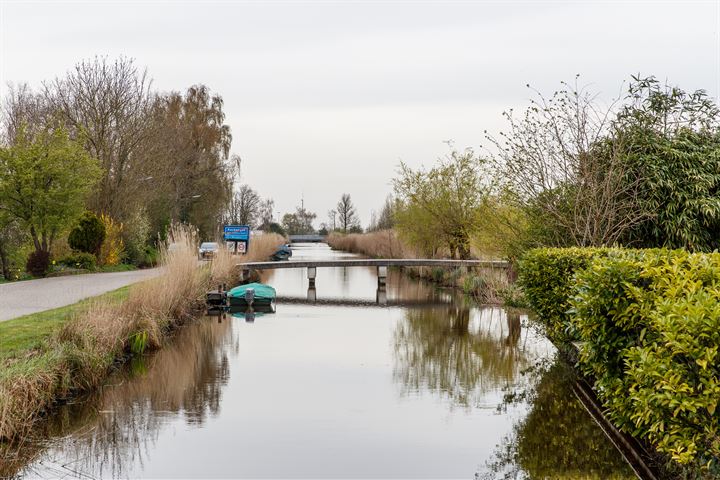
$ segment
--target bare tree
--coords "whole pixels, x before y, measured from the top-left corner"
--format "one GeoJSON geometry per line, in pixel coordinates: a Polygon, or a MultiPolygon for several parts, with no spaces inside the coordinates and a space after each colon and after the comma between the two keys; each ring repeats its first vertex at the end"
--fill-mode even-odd
{"type": "Polygon", "coordinates": [[[53,112],[43,96],[32,91],[28,85],[24,83],[17,85],[8,84],[8,92],[1,108],[2,129],[0,133],[0,140],[9,145],[14,145],[22,128],[24,131],[24,135],[32,137],[39,131],[47,128],[56,122],[52,121],[53,112]]]}
{"type": "Polygon", "coordinates": [[[595,96],[577,85],[577,78],[574,86],[563,82],[563,88],[548,99],[538,92],[521,119],[516,119],[511,111],[504,114],[509,124],[509,131],[497,138],[487,137],[496,147],[494,165],[500,173],[500,186],[510,199],[530,216],[530,220],[546,226],[541,229],[548,236],[543,241],[553,245],[569,245],[592,246],[611,245],[619,241],[627,231],[648,217],[637,200],[639,181],[623,160],[623,154],[628,147],[612,137],[613,104],[606,108],[598,107],[595,96]]]}
{"type": "Polygon", "coordinates": [[[154,223],[161,223],[163,217],[168,216],[174,220],[191,223],[199,228],[201,236],[209,238],[215,235],[231,202],[233,179],[237,173],[238,156],[230,159],[229,154],[232,138],[229,126],[224,123],[223,100],[219,95],[213,95],[205,85],[194,85],[183,94],[174,92],[157,97],[153,107],[151,135],[144,155],[147,166],[153,169],[150,174],[156,207],[154,223]]]}
{"type": "Polygon", "coordinates": [[[112,62],[105,57],[97,57],[79,63],[64,76],[44,85],[44,95],[54,110],[62,114],[64,121],[84,139],[86,150],[94,157],[98,158],[103,169],[103,176],[96,192],[89,202],[93,210],[106,213],[115,218],[122,220],[127,212],[133,209],[139,194],[148,187],[139,180],[148,177],[141,154],[144,142],[148,134],[148,123],[152,101],[150,89],[151,83],[145,71],[138,70],[132,59],[120,57],[112,62]]]}
{"type": "Polygon", "coordinates": [[[395,202],[392,195],[388,195],[379,213],[372,211],[370,225],[367,230],[370,231],[387,230],[393,228],[394,224],[394,218],[395,202]]]}
{"type": "Polygon", "coordinates": [[[271,223],[273,223],[274,217],[274,201],[269,198],[268,199],[262,200],[258,208],[258,214],[260,226],[264,229],[268,229],[271,223]]]}
{"type": "Polygon", "coordinates": [[[351,228],[359,225],[356,209],[352,202],[349,194],[343,194],[336,207],[339,220],[339,224],[342,231],[345,233],[351,228]]]}
{"type": "Polygon", "coordinates": [[[257,225],[262,201],[259,195],[252,188],[247,185],[242,185],[234,195],[229,207],[228,218],[228,223],[243,225],[249,225],[253,227],[257,225]]]}
{"type": "Polygon", "coordinates": [[[332,230],[330,231],[335,231],[337,228],[336,219],[337,221],[337,211],[334,209],[332,209],[328,211],[328,227],[332,230]]]}

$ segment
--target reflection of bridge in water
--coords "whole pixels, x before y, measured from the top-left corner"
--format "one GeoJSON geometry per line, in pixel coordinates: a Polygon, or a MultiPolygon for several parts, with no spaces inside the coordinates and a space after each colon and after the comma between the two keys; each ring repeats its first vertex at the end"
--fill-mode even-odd
{"type": "Polygon", "coordinates": [[[446,307],[453,304],[453,300],[443,301],[439,299],[388,299],[384,290],[379,288],[376,294],[376,300],[362,299],[327,298],[318,300],[314,289],[309,289],[307,298],[301,297],[277,297],[275,302],[283,304],[296,304],[307,305],[330,306],[365,307],[402,307],[409,308],[432,307],[446,307]]]}

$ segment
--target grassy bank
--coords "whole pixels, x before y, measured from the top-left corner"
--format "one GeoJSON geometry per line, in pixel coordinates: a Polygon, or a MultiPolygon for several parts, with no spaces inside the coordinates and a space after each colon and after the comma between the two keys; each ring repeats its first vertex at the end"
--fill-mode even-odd
{"type": "MultiPolygon", "coordinates": [[[[2,323],[2,370],[0,374],[0,440],[17,441],[27,434],[37,419],[50,410],[54,404],[78,393],[91,390],[100,385],[114,365],[146,350],[161,348],[174,328],[200,314],[204,308],[204,295],[212,286],[221,283],[234,283],[238,258],[222,250],[212,262],[199,266],[197,260],[197,238],[190,230],[179,228],[172,232],[171,239],[180,247],[171,251],[161,250],[162,275],[142,283],[75,305],[2,323]]],[[[250,251],[241,261],[251,261],[266,258],[283,240],[281,236],[267,235],[251,241],[250,251]]]]}
{"type": "MultiPolygon", "coordinates": [[[[513,307],[521,307],[525,306],[523,297],[510,280],[506,271],[497,269],[481,268],[470,270],[459,268],[452,269],[436,267],[408,267],[403,270],[412,276],[424,279],[443,286],[461,289],[467,294],[472,296],[479,302],[485,304],[501,304],[513,307]]],[[[394,230],[384,230],[362,234],[344,234],[332,233],[327,237],[327,242],[332,248],[362,255],[372,258],[421,258],[418,252],[398,237],[394,230]]],[[[488,258],[474,251],[474,258],[486,259],[488,258]]],[[[435,258],[447,258],[442,256],[442,252],[438,252],[435,258]]]]}
{"type": "Polygon", "coordinates": [[[72,318],[91,306],[93,302],[114,303],[119,303],[126,299],[129,291],[129,286],[121,288],[74,304],[5,321],[0,322],[0,367],[8,365],[15,360],[24,356],[28,356],[31,352],[40,350],[45,342],[72,318]]]}

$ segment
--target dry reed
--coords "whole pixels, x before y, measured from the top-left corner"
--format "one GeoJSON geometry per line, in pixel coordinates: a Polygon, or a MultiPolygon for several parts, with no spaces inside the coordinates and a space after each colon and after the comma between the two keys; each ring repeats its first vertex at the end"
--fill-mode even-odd
{"type": "Polygon", "coordinates": [[[240,257],[240,263],[254,262],[259,261],[266,261],[276,252],[279,246],[287,241],[283,236],[273,233],[265,233],[263,234],[252,236],[248,253],[240,257]]]}
{"type": "Polygon", "coordinates": [[[400,240],[394,230],[383,230],[364,234],[349,234],[345,235],[336,233],[331,233],[327,238],[327,243],[334,249],[360,254],[373,258],[417,258],[417,253],[409,246],[400,240]]]}

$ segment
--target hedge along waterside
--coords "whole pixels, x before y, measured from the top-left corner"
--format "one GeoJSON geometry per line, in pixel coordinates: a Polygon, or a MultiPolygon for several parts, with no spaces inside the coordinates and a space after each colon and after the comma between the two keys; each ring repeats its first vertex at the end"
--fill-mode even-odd
{"type": "Polygon", "coordinates": [[[571,248],[544,248],[528,251],[519,262],[518,271],[519,275],[518,280],[528,302],[537,315],[546,335],[557,344],[564,344],[578,339],[570,329],[569,313],[570,307],[570,300],[576,289],[575,274],[588,266],[595,257],[608,255],[611,249],[571,248]]]}
{"type": "Polygon", "coordinates": [[[685,251],[601,249],[543,249],[530,252],[520,264],[520,277],[527,296],[552,340],[561,345],[570,340],[581,340],[579,368],[594,379],[594,387],[607,409],[609,418],[624,431],[649,441],[660,452],[669,456],[689,470],[692,478],[715,478],[720,472],[720,418],[716,412],[720,389],[720,363],[717,352],[720,344],[720,254],[689,254],[685,251]]]}
{"type": "Polygon", "coordinates": [[[626,432],[648,439],[660,452],[670,455],[673,460],[713,475],[720,474],[720,417],[716,413],[720,392],[720,363],[717,356],[720,343],[720,254],[692,254],[682,251],[649,250],[634,251],[594,261],[588,268],[577,274],[577,293],[572,300],[571,322],[581,341],[579,367],[595,379],[595,387],[613,422],[626,432]]]}

